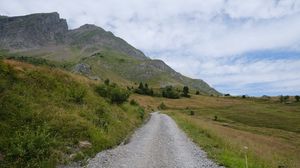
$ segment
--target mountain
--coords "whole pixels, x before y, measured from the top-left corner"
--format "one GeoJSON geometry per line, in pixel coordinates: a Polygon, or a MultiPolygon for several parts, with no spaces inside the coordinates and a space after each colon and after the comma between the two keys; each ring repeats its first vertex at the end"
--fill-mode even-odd
{"type": "Polygon", "coordinates": [[[67,23],[65,19],[60,19],[58,13],[51,13],[49,14],[34,14],[25,16],[13,17],[6,17],[0,18],[0,46],[11,49],[27,49],[38,48],[43,46],[54,45],[58,45],[64,43],[66,33],[68,32],[68,28],[67,23]]]}
{"type": "Polygon", "coordinates": [[[26,56],[42,58],[54,61],[68,63],[69,70],[80,73],[94,79],[104,79],[108,78],[117,83],[125,85],[133,85],[141,81],[146,82],[155,87],[162,87],[168,85],[172,85],[181,87],[186,85],[195,90],[199,90],[203,94],[208,94],[219,95],[220,93],[215,90],[202,80],[189,78],[177,72],[160,60],[153,60],[148,57],[141,51],[132,46],[122,39],[116,36],[112,33],[94,25],[88,24],[82,26],[76,29],[69,30],[66,20],[60,18],[58,13],[44,13],[13,17],[0,17],[0,48],[9,50],[10,53],[21,56],[26,56]]]}

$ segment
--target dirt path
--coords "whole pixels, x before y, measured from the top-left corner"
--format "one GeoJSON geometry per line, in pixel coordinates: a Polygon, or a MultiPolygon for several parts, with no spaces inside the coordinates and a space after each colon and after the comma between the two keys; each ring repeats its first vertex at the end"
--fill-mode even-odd
{"type": "Polygon", "coordinates": [[[217,164],[208,159],[203,151],[187,138],[187,136],[178,128],[176,124],[168,115],[157,113],[153,113],[148,123],[138,130],[135,133],[128,144],[119,146],[114,149],[101,152],[96,155],[96,157],[90,160],[87,166],[89,168],[199,168],[203,167],[208,168],[218,168],[217,164]]]}

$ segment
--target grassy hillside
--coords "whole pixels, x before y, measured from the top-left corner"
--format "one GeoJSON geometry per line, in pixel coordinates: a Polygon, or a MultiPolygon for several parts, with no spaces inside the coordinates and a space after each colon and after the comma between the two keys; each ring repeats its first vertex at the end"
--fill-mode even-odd
{"type": "Polygon", "coordinates": [[[105,48],[100,48],[97,46],[80,47],[74,46],[68,46],[60,45],[62,46],[47,47],[33,50],[11,53],[6,55],[20,56],[24,56],[44,59],[57,62],[68,65],[68,70],[72,71],[77,64],[82,63],[89,65],[93,73],[84,75],[98,77],[103,80],[108,78],[117,83],[129,85],[134,85],[134,83],[144,82],[148,83],[154,87],[158,88],[170,85],[181,87],[186,85],[195,90],[199,90],[201,94],[208,95],[212,94],[216,95],[220,94],[203,81],[186,77],[178,73],[172,69],[163,62],[159,60],[143,59],[138,59],[132,56],[119,52],[107,47],[105,48]]]}
{"type": "Polygon", "coordinates": [[[84,77],[72,74],[55,67],[49,67],[48,63],[42,66],[35,66],[31,64],[10,60],[0,60],[0,167],[55,167],[55,165],[65,163],[71,161],[81,160],[90,156],[101,150],[113,147],[123,141],[125,137],[143,122],[143,110],[138,106],[127,103],[119,104],[113,104],[104,97],[95,92],[95,89],[99,84],[84,77]]]}
{"type": "Polygon", "coordinates": [[[207,152],[209,156],[227,167],[241,168],[245,166],[245,151],[244,146],[248,146],[247,154],[249,167],[255,168],[264,167],[268,168],[281,167],[290,167],[295,168],[300,166],[300,162],[299,158],[300,154],[300,103],[293,100],[288,104],[283,104],[277,99],[266,100],[257,98],[248,98],[218,97],[198,96],[194,95],[189,99],[185,98],[177,99],[173,99],[155,98],[147,96],[135,95],[131,97],[135,99],[143,106],[150,109],[155,109],[163,102],[166,106],[164,112],[170,115],[187,134],[207,152]]]}

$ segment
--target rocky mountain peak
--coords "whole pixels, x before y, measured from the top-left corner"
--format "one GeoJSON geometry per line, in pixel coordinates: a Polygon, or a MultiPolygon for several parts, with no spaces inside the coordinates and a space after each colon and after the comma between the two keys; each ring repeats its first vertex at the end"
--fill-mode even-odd
{"type": "Polygon", "coordinates": [[[17,49],[28,49],[37,48],[48,45],[55,44],[64,43],[65,35],[68,30],[68,26],[66,20],[60,18],[57,12],[52,13],[45,13],[33,14],[24,16],[8,17],[0,17],[0,45],[2,48],[17,49]]]}

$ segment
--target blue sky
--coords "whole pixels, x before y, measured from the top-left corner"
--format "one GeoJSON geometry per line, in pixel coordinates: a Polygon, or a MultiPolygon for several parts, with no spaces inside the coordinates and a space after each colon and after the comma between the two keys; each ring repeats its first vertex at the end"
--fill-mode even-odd
{"type": "Polygon", "coordinates": [[[300,0],[294,0],[175,0],[111,0],[107,1],[101,0],[67,0],[63,1],[57,0],[48,1],[36,0],[0,0],[0,14],[10,16],[41,12],[51,12],[56,11],[60,13],[61,17],[66,18],[71,29],[87,23],[94,24],[112,32],[143,51],[149,57],[162,60],[179,72],[190,77],[203,79],[218,90],[222,92],[237,95],[245,94],[259,96],[264,94],[269,95],[300,95],[300,0]]]}

